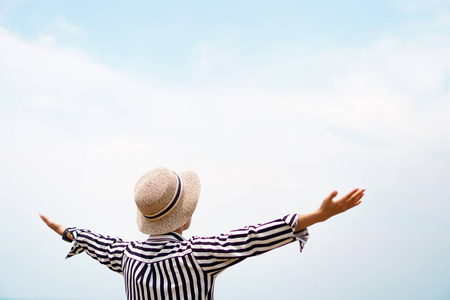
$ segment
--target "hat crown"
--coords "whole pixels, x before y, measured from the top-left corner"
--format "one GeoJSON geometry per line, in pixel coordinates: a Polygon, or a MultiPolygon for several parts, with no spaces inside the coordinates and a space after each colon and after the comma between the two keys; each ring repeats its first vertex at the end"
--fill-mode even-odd
{"type": "Polygon", "coordinates": [[[144,174],[138,181],[135,187],[134,194],[136,205],[143,215],[150,216],[156,215],[165,209],[170,205],[178,191],[178,181],[176,173],[163,167],[159,167],[144,174]]]}

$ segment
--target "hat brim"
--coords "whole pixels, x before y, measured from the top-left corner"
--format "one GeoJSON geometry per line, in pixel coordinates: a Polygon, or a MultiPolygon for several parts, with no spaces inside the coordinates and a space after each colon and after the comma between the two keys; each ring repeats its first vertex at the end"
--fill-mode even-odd
{"type": "Polygon", "coordinates": [[[187,171],[179,174],[183,185],[181,197],[177,204],[167,215],[155,220],[151,220],[147,218],[137,208],[137,224],[140,231],[149,235],[156,235],[171,232],[179,228],[180,228],[188,222],[194,213],[199,198],[201,185],[198,175],[192,171],[187,171]]]}

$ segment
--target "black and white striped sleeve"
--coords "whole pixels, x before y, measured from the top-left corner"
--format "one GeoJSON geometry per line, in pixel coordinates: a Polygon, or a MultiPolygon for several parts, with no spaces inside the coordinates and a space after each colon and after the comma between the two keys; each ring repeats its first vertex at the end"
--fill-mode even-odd
{"type": "Polygon", "coordinates": [[[295,241],[300,241],[300,251],[302,250],[309,236],[307,228],[295,234],[295,230],[298,220],[298,214],[291,214],[279,219],[266,223],[253,226],[247,226],[241,229],[234,230],[229,233],[213,237],[195,237],[191,239],[192,246],[192,250],[199,264],[205,272],[215,274],[219,273],[228,267],[237,263],[248,257],[255,256],[277,248],[295,241]]]}
{"type": "Polygon", "coordinates": [[[84,229],[78,229],[74,227],[70,227],[69,230],[73,237],[75,242],[71,250],[66,257],[66,259],[71,257],[84,251],[90,256],[106,266],[113,271],[123,274],[122,265],[122,260],[124,251],[129,244],[129,242],[124,242],[119,238],[100,235],[84,229]]]}

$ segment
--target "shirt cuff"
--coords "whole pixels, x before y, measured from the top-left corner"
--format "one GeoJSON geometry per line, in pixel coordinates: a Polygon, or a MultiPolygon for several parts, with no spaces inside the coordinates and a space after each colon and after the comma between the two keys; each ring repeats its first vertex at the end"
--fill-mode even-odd
{"type": "Polygon", "coordinates": [[[72,236],[74,240],[73,246],[67,255],[66,258],[67,259],[73,256],[83,252],[84,250],[76,241],[76,237],[77,239],[79,229],[78,229],[75,227],[69,227],[68,230],[72,236]]]}
{"type": "Polygon", "coordinates": [[[304,229],[296,233],[294,233],[294,238],[299,241],[300,247],[300,251],[301,253],[309,237],[308,229],[304,229]]]}
{"type": "Polygon", "coordinates": [[[291,214],[293,215],[288,215],[284,217],[284,219],[292,228],[294,233],[293,234],[293,238],[297,241],[299,241],[300,249],[301,253],[303,249],[307,241],[308,241],[309,235],[308,229],[306,228],[298,232],[295,232],[298,222],[298,214],[291,214]]]}

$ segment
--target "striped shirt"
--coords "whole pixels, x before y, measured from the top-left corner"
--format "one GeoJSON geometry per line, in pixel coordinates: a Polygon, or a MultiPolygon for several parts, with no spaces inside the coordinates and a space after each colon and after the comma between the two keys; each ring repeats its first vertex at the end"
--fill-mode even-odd
{"type": "Polygon", "coordinates": [[[227,268],[249,257],[258,255],[295,241],[299,241],[301,252],[309,236],[307,229],[294,233],[298,218],[298,214],[291,214],[267,223],[244,227],[219,236],[205,237],[193,237],[187,240],[177,233],[173,232],[161,235],[153,235],[143,242],[126,242],[121,239],[97,234],[85,229],[69,228],[75,242],[66,259],[84,251],[90,256],[114,271],[124,276],[127,299],[131,300],[152,299],[190,299],[194,300],[205,299],[213,299],[214,283],[217,276],[227,268]]]}

